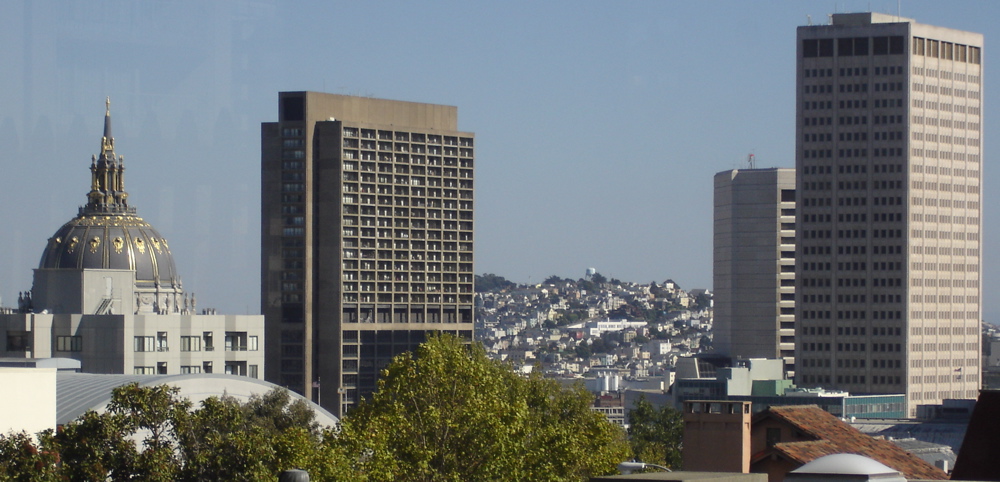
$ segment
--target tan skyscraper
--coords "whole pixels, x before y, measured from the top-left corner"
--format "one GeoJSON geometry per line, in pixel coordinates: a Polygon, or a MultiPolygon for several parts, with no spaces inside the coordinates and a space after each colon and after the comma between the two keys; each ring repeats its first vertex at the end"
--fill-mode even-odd
{"type": "Polygon", "coordinates": [[[982,35],[923,24],[900,17],[870,13],[833,14],[830,25],[799,26],[797,38],[797,189],[798,193],[797,306],[797,383],[807,386],[830,386],[858,393],[906,393],[909,415],[915,415],[915,405],[939,403],[943,398],[975,398],[980,385],[982,93],[982,35]]]}
{"type": "Polygon", "coordinates": [[[308,92],[280,92],[278,122],[262,123],[262,301],[266,327],[267,379],[302,393],[340,416],[375,390],[377,375],[393,356],[416,347],[431,332],[449,332],[471,340],[473,327],[473,192],[474,134],[457,131],[457,107],[308,92]]]}
{"type": "Polygon", "coordinates": [[[717,352],[735,358],[784,358],[787,370],[794,370],[795,242],[795,170],[787,168],[751,169],[727,170],[716,174],[714,180],[714,311],[713,344],[717,352]]]}

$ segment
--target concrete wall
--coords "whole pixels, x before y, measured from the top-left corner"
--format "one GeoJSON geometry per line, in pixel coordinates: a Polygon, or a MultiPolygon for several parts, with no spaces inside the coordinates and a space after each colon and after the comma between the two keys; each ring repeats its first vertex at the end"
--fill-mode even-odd
{"type": "Polygon", "coordinates": [[[0,385],[5,387],[4,394],[0,399],[0,433],[25,431],[31,435],[46,429],[56,428],[56,368],[0,368],[0,385]]]}

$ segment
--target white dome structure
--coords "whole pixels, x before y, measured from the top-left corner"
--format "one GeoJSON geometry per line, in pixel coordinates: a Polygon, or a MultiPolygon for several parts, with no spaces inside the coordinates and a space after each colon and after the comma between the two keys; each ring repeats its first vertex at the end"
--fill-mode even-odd
{"type": "Polygon", "coordinates": [[[906,482],[905,478],[897,471],[879,462],[867,457],[855,454],[842,453],[824,456],[810,462],[787,474],[785,480],[799,482],[842,482],[852,481],[906,482]]]}

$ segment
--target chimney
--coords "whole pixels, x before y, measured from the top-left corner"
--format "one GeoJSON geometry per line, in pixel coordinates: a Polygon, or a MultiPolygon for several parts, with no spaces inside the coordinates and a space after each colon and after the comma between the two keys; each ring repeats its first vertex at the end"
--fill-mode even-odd
{"type": "Polygon", "coordinates": [[[683,470],[688,471],[703,471],[749,473],[751,442],[750,432],[751,422],[751,403],[742,401],[685,401],[683,407],[684,430],[683,443],[683,470]]]}

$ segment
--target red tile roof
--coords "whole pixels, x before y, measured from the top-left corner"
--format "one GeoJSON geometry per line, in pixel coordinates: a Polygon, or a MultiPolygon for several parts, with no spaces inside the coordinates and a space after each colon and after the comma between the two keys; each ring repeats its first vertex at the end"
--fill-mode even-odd
{"type": "Polygon", "coordinates": [[[784,421],[792,425],[805,434],[816,439],[812,441],[779,443],[768,451],[801,464],[807,463],[820,457],[837,453],[852,453],[868,457],[900,472],[908,479],[921,479],[942,480],[949,479],[946,473],[914,455],[909,453],[888,441],[874,438],[863,433],[831,414],[814,405],[804,406],[774,406],[758,415],[754,421],[772,418],[784,421]]]}

